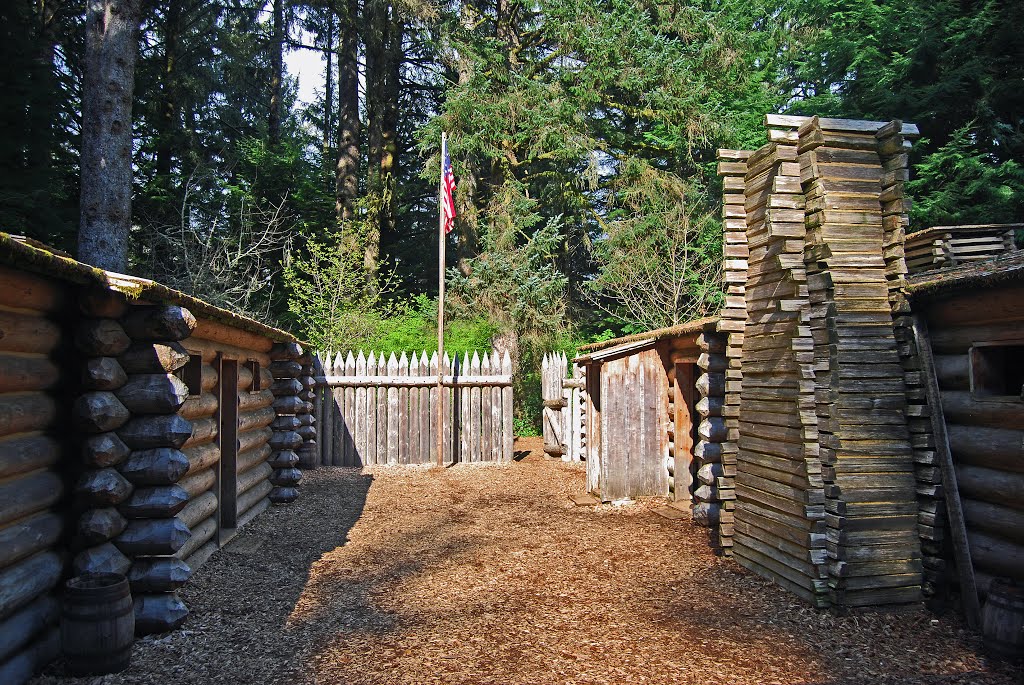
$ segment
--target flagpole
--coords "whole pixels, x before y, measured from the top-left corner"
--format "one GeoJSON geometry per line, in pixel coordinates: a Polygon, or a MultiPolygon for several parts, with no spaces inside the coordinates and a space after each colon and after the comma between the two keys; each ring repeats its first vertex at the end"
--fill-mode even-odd
{"type": "Polygon", "coordinates": [[[443,131],[440,161],[441,172],[439,183],[439,268],[438,285],[439,289],[438,304],[438,349],[437,386],[438,390],[436,428],[437,464],[443,467],[444,459],[444,441],[445,388],[443,380],[444,372],[444,310],[445,288],[446,244],[444,209],[444,169],[447,141],[447,135],[443,131]]]}

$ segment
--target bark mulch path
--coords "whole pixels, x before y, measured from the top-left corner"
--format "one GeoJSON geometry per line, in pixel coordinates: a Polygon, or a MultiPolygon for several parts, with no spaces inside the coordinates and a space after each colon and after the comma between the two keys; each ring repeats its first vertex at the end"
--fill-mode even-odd
{"type": "Polygon", "coordinates": [[[447,684],[674,683],[715,684],[824,683],[957,683],[1009,685],[1020,682],[1021,670],[983,657],[978,639],[954,617],[937,617],[918,607],[859,611],[843,617],[811,609],[774,585],[709,552],[704,530],[654,514],[656,505],[577,507],[567,497],[582,491],[583,467],[544,460],[538,450],[510,465],[463,465],[440,471],[417,467],[333,468],[307,472],[298,502],[266,512],[200,569],[182,596],[192,611],[181,631],[138,641],[131,668],[123,674],[80,680],[61,678],[58,662],[34,684],[200,683],[447,684]]]}

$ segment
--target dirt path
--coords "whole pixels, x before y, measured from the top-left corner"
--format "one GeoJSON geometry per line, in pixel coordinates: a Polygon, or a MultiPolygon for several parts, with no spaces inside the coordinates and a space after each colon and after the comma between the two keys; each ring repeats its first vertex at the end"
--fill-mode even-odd
{"type": "MultiPolygon", "coordinates": [[[[708,551],[702,530],[654,515],[652,506],[579,508],[566,495],[582,491],[582,467],[547,461],[536,453],[508,466],[460,466],[439,472],[416,468],[328,469],[308,473],[298,503],[265,513],[203,567],[182,595],[192,612],[182,631],[139,641],[130,671],[91,683],[268,683],[377,684],[740,683],[1017,683],[1021,672],[981,657],[977,642],[951,616],[939,619],[919,608],[860,612],[844,618],[813,611],[779,589],[708,551]]],[[[59,663],[35,683],[91,682],[58,678],[59,663]]]]}

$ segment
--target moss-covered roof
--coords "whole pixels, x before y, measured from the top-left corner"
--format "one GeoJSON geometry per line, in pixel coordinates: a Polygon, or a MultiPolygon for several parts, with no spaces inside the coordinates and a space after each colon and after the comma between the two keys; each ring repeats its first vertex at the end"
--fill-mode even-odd
{"type": "Polygon", "coordinates": [[[583,345],[578,349],[582,353],[593,352],[620,345],[647,340],[657,341],[666,338],[677,337],[692,334],[705,330],[710,326],[714,326],[721,319],[717,315],[694,320],[674,326],[630,335],[608,340],[583,345]]]}
{"type": "Polygon", "coordinates": [[[150,301],[183,306],[196,316],[217,321],[224,324],[264,336],[274,341],[294,342],[298,339],[292,334],[211,304],[148,279],[108,272],[75,260],[64,254],[47,249],[40,243],[16,238],[0,231],[0,263],[19,269],[82,285],[93,286],[122,293],[129,299],[144,299],[150,301]]]}
{"type": "Polygon", "coordinates": [[[999,287],[1003,285],[1024,283],[1024,250],[1018,250],[1003,255],[993,260],[975,262],[955,267],[922,272],[909,277],[907,281],[907,292],[912,301],[918,301],[958,294],[965,292],[999,287]]]}

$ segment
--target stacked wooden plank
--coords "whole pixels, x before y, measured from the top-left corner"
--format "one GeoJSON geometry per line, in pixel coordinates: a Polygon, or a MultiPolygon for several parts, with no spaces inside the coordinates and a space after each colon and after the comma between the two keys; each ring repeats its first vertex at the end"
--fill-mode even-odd
{"type": "MultiPolygon", "coordinates": [[[[719,442],[723,466],[735,473],[738,450],[740,402],[742,377],[742,350],[746,317],[745,297],[749,251],[747,245],[745,199],[745,178],[750,151],[730,150],[718,150],[718,170],[723,179],[724,251],[723,282],[725,301],[717,327],[718,331],[726,335],[726,358],[724,402],[721,412],[727,431],[726,440],[719,442]]],[[[720,538],[731,539],[731,527],[734,522],[735,500],[731,500],[721,518],[720,538]]],[[[716,448],[698,444],[698,460],[702,463],[715,455],[705,453],[716,448]]],[[[731,544],[724,548],[731,555],[731,544]]]]}
{"type": "Polygon", "coordinates": [[[745,296],[746,322],[742,346],[742,374],[737,467],[734,554],[739,563],[770,578],[819,607],[827,604],[827,575],[824,528],[824,498],[815,414],[812,360],[813,341],[808,323],[808,293],[804,257],[804,207],[795,137],[787,134],[761,148],[748,157],[744,188],[747,247],[749,251],[745,296]]]}
{"type": "Polygon", "coordinates": [[[882,126],[871,122],[823,121],[812,117],[799,128],[800,171],[807,202],[807,259],[811,304],[811,322],[822,477],[824,481],[830,603],[838,605],[864,605],[912,601],[920,597],[921,573],[912,453],[905,414],[906,390],[894,332],[890,286],[903,276],[902,254],[886,260],[882,218],[902,215],[901,183],[885,185],[881,153],[893,145],[902,153],[901,121],[882,126]]]}
{"type": "Polygon", "coordinates": [[[913,274],[934,269],[952,267],[971,262],[991,260],[1001,255],[1015,250],[1014,237],[1015,232],[1024,228],[1024,224],[988,224],[986,225],[938,226],[910,234],[906,238],[905,250],[908,270],[913,274]]]}

